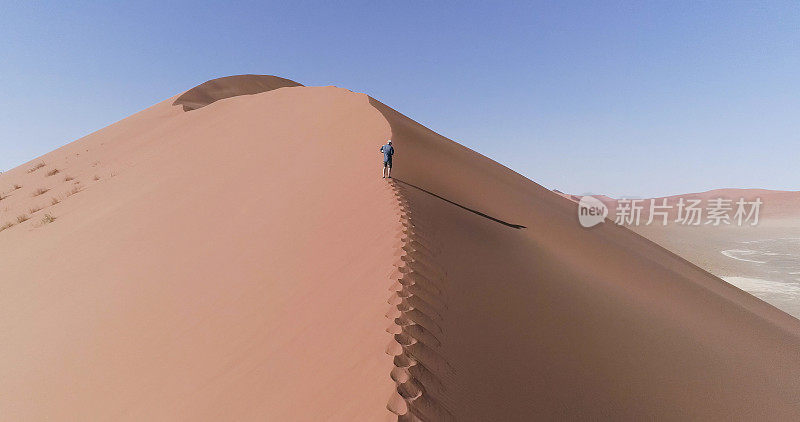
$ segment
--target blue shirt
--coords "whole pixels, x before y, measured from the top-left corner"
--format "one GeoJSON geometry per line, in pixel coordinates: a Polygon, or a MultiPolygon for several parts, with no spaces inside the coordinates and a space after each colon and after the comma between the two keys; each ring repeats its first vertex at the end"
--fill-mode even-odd
{"type": "Polygon", "coordinates": [[[390,161],[394,152],[394,150],[392,146],[387,144],[388,145],[385,145],[381,146],[380,151],[383,152],[384,156],[384,161],[390,161]]]}

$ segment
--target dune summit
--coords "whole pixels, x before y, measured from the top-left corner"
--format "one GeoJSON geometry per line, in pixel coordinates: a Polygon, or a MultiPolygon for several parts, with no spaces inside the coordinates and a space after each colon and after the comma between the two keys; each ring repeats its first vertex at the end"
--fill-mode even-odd
{"type": "MultiPolygon", "coordinates": [[[[800,414],[800,321],[715,277],[627,229],[607,224],[587,230],[576,224],[577,205],[481,155],[435,133],[369,96],[334,87],[285,86],[253,93],[250,88],[211,90],[183,104],[174,97],[1,175],[0,223],[12,223],[0,233],[0,317],[4,338],[0,345],[0,414],[11,420],[74,419],[155,420],[526,421],[540,419],[797,419],[800,414]],[[396,147],[394,181],[380,179],[378,146],[391,136],[396,147]]],[[[217,80],[202,85],[215,87],[229,82],[217,80]]]]}
{"type": "Polygon", "coordinates": [[[173,105],[182,105],[185,112],[200,108],[219,100],[236,96],[257,94],[280,88],[302,86],[302,84],[280,77],[269,75],[237,75],[210,80],[197,86],[180,95],[173,103],[173,105]]]}

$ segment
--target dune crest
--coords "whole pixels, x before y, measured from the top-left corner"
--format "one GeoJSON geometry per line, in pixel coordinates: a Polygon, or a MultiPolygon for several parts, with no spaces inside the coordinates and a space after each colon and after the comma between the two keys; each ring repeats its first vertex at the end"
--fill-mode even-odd
{"type": "Polygon", "coordinates": [[[399,421],[414,420],[449,421],[455,419],[452,413],[440,404],[436,397],[443,393],[442,382],[433,371],[448,373],[451,368],[444,357],[439,354],[441,343],[438,337],[444,333],[437,321],[441,321],[441,311],[446,309],[445,299],[448,286],[446,272],[437,266],[436,259],[440,246],[435,246],[436,228],[428,224],[423,216],[415,215],[413,202],[403,194],[405,187],[395,181],[389,181],[394,193],[400,224],[395,236],[399,241],[395,267],[389,275],[391,295],[388,302],[391,306],[386,316],[392,322],[387,330],[394,337],[385,352],[392,357],[394,366],[389,376],[397,385],[387,405],[387,409],[398,416],[399,421]]]}

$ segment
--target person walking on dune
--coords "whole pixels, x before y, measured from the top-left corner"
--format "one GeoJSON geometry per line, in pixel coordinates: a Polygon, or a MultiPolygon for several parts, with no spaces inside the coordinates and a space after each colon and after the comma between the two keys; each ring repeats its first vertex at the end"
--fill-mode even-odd
{"type": "Polygon", "coordinates": [[[380,152],[382,152],[384,156],[383,161],[383,169],[382,174],[383,178],[391,178],[392,158],[394,150],[391,139],[386,143],[388,144],[380,146],[380,152]]]}

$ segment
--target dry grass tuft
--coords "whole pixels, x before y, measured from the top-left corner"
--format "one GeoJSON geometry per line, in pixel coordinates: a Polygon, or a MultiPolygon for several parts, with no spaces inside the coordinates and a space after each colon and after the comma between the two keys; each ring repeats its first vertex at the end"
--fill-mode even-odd
{"type": "Polygon", "coordinates": [[[18,223],[22,223],[28,220],[29,218],[26,214],[22,214],[17,217],[17,221],[18,223]]]}
{"type": "Polygon", "coordinates": [[[47,165],[43,162],[40,162],[38,163],[28,170],[28,173],[32,173],[41,168],[46,166],[47,165]]]}
{"type": "Polygon", "coordinates": [[[42,207],[36,206],[29,208],[29,214],[33,214],[42,209],[42,207]]]}
{"type": "Polygon", "coordinates": [[[41,221],[42,224],[47,224],[52,222],[56,220],[56,217],[55,217],[48,213],[49,214],[45,214],[45,215],[41,221]]]}
{"type": "Polygon", "coordinates": [[[71,190],[66,193],[65,196],[68,197],[77,193],[81,191],[82,189],[82,188],[78,186],[74,186],[71,190]]]}
{"type": "Polygon", "coordinates": [[[15,184],[12,186],[12,190],[17,190],[22,188],[22,186],[17,184],[15,184]]]}
{"type": "Polygon", "coordinates": [[[55,169],[48,171],[46,174],[47,177],[49,177],[59,173],[61,171],[58,169],[55,169]]]}
{"type": "Polygon", "coordinates": [[[7,222],[1,226],[0,227],[0,231],[1,231],[5,230],[14,226],[14,223],[12,222],[7,222]]]}
{"type": "Polygon", "coordinates": [[[51,205],[55,205],[59,203],[60,203],[60,199],[56,197],[52,197],[51,200],[51,205]]]}
{"type": "Polygon", "coordinates": [[[32,196],[34,197],[39,196],[49,191],[49,189],[45,188],[39,188],[33,192],[32,196]]]}
{"type": "Polygon", "coordinates": [[[71,176],[67,175],[64,177],[64,181],[72,181],[74,178],[71,176]]]}

